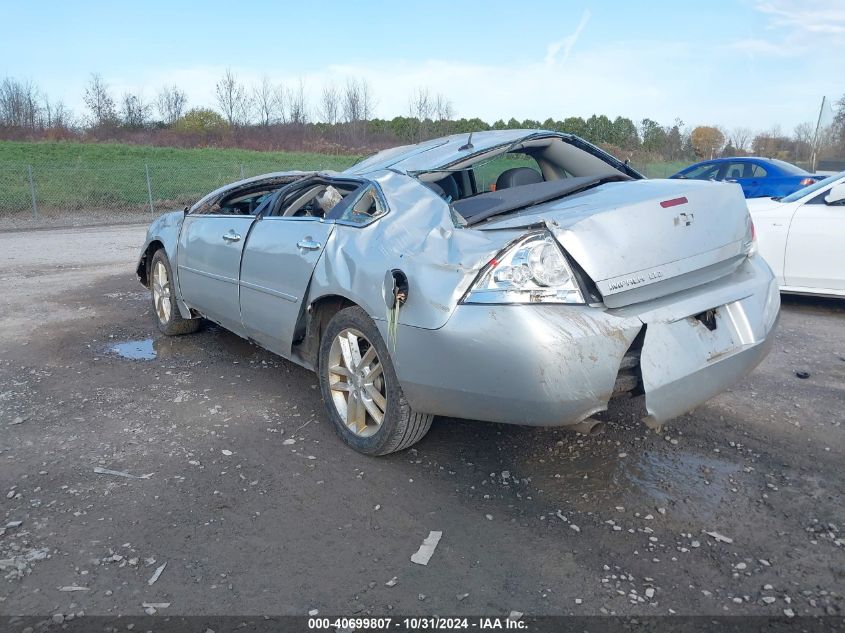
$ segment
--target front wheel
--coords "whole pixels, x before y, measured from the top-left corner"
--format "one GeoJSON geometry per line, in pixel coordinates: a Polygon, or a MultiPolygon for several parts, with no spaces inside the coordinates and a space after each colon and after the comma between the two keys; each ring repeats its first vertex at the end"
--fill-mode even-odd
{"type": "Polygon", "coordinates": [[[351,307],[340,311],[331,320],[321,340],[319,355],[319,375],[322,396],[329,416],[337,432],[346,443],[361,453],[372,455],[383,455],[407,448],[419,441],[429,431],[433,415],[412,412],[404,396],[387,349],[375,324],[361,308],[351,307]]]}
{"type": "Polygon", "coordinates": [[[174,293],[172,270],[164,249],[160,249],[155,252],[151,261],[150,272],[150,287],[153,310],[159,330],[166,335],[181,335],[195,332],[200,327],[200,319],[184,319],[179,312],[174,293]]]}

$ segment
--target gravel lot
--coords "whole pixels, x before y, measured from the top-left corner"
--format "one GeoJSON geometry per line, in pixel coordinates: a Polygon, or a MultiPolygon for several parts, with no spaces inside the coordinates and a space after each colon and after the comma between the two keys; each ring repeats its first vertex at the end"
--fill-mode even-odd
{"type": "Polygon", "coordinates": [[[0,529],[0,614],[144,614],[143,603],[170,603],[164,614],[344,614],[578,614],[704,614],[841,615],[845,609],[845,481],[843,432],[845,385],[845,301],[785,298],[776,344],[770,356],[749,378],[656,435],[624,410],[608,413],[605,434],[586,438],[565,432],[437,418],[429,435],[413,450],[379,459],[354,454],[337,439],[324,414],[315,376],[211,325],[188,337],[166,339],[155,331],[147,293],[133,278],[134,261],[144,226],[0,233],[0,277],[5,291],[0,306],[0,487],[5,528],[0,529]],[[431,529],[444,532],[427,567],[409,561],[431,529]],[[105,468],[133,475],[96,473],[105,468]]]}

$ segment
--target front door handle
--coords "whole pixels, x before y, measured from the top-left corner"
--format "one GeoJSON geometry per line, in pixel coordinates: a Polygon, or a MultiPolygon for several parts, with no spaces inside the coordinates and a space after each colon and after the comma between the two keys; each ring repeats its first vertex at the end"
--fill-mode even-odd
{"type": "Polygon", "coordinates": [[[321,248],[321,244],[317,242],[312,240],[309,236],[304,239],[299,241],[297,245],[300,249],[309,250],[318,250],[321,248]]]}
{"type": "Polygon", "coordinates": [[[222,239],[228,242],[237,242],[241,240],[241,236],[230,229],[229,231],[222,236],[222,239]]]}

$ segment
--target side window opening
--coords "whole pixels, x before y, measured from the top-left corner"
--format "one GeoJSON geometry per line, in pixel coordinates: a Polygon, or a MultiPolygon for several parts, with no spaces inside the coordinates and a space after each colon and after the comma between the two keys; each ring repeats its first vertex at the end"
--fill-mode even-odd
{"type": "Polygon", "coordinates": [[[313,182],[304,187],[298,188],[281,199],[278,205],[270,215],[285,217],[307,217],[322,218],[329,217],[355,191],[361,187],[356,183],[341,183],[313,182]]]}
{"type": "Polygon", "coordinates": [[[358,225],[364,225],[385,214],[386,210],[373,185],[365,188],[361,194],[350,204],[346,205],[341,209],[339,204],[334,215],[336,220],[347,222],[358,225]]]}
{"type": "Polygon", "coordinates": [[[255,215],[260,207],[277,189],[262,187],[261,189],[248,191],[239,191],[224,197],[219,201],[208,208],[204,213],[220,215],[255,215]]]}

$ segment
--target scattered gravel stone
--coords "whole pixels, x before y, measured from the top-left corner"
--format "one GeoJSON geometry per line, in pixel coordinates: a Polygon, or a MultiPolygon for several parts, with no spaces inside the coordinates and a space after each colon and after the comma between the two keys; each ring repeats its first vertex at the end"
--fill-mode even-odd
{"type": "Polygon", "coordinates": [[[705,531],[704,533],[712,537],[718,542],[723,542],[729,544],[733,543],[733,539],[723,535],[718,532],[714,531],[705,531]]]}

